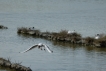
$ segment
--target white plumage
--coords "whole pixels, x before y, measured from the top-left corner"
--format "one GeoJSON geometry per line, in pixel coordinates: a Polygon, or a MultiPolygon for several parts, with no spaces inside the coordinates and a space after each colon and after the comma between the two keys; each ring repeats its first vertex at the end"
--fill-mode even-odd
{"type": "Polygon", "coordinates": [[[72,34],[75,33],[75,29],[74,31],[70,31],[69,29],[68,34],[72,34]]]}
{"type": "Polygon", "coordinates": [[[37,47],[42,50],[43,50],[43,47],[45,51],[46,49],[49,53],[53,53],[52,49],[51,51],[50,49],[47,45],[40,43],[38,44],[37,44],[29,48],[24,51],[23,51],[19,53],[24,53],[29,51],[37,47]]]}
{"type": "Polygon", "coordinates": [[[95,39],[99,39],[100,37],[100,35],[98,33],[95,37],[95,39]]]}

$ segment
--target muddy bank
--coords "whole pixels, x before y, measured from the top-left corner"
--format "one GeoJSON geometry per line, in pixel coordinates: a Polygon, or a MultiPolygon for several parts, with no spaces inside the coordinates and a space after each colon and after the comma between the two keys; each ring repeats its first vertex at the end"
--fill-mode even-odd
{"type": "Polygon", "coordinates": [[[11,60],[7,59],[7,60],[3,58],[0,58],[0,67],[5,68],[16,71],[33,71],[29,68],[31,67],[27,67],[23,66],[19,63],[13,63],[9,61],[11,60]]]}
{"type": "Polygon", "coordinates": [[[54,41],[67,42],[71,44],[75,44],[89,46],[102,47],[106,47],[106,35],[102,34],[101,33],[99,38],[95,37],[87,37],[83,38],[80,33],[78,33],[74,31],[75,32],[70,32],[66,30],[62,30],[59,32],[51,32],[45,31],[47,32],[41,32],[40,30],[36,29],[33,27],[28,28],[26,27],[20,27],[22,28],[18,28],[17,31],[17,32],[19,35],[28,36],[36,37],[43,38],[54,41]]]}

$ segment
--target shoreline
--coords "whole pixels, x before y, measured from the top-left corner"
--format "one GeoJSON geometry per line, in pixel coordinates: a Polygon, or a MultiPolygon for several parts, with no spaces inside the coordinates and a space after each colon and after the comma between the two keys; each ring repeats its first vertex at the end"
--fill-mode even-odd
{"type": "Polygon", "coordinates": [[[101,47],[106,47],[106,35],[104,34],[99,34],[102,36],[99,38],[95,39],[95,37],[88,37],[90,36],[83,38],[85,37],[80,36],[82,35],[80,34],[76,32],[75,32],[68,34],[68,31],[66,30],[62,30],[59,32],[48,32],[50,31],[43,32],[39,31],[41,30],[36,29],[33,27],[27,28],[29,27],[21,27],[17,29],[17,33],[18,35],[29,36],[35,37],[44,38],[48,40],[56,41],[63,42],[67,42],[71,44],[75,44],[88,46],[101,47]]]}
{"type": "Polygon", "coordinates": [[[22,65],[20,64],[22,63],[12,63],[9,59],[5,59],[0,57],[0,68],[3,68],[11,70],[20,71],[33,71],[29,68],[31,67],[26,67],[22,65]]]}

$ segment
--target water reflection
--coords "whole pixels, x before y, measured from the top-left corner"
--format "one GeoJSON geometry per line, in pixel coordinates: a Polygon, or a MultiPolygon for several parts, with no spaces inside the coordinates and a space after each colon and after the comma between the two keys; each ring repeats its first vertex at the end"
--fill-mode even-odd
{"type": "Polygon", "coordinates": [[[86,50],[87,51],[91,51],[102,52],[106,52],[106,48],[101,47],[103,48],[99,47],[101,48],[90,46],[85,46],[81,45],[73,44],[66,42],[62,42],[54,41],[50,41],[54,44],[53,45],[63,46],[63,49],[65,47],[70,48],[74,50],[80,48],[82,48],[86,50]]]}

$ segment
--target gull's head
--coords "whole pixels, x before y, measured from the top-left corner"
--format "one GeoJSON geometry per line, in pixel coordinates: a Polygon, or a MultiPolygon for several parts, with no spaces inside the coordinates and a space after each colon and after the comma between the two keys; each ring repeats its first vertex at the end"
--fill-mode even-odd
{"type": "Polygon", "coordinates": [[[44,44],[40,43],[38,45],[40,46],[44,44]]]}

